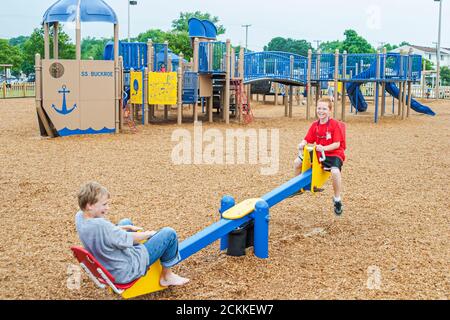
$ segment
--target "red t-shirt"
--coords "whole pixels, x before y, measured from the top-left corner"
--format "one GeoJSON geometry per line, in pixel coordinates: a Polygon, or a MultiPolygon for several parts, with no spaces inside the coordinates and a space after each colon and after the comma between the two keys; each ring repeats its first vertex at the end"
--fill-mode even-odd
{"type": "Polygon", "coordinates": [[[336,157],[340,158],[344,163],[345,159],[345,148],[344,150],[345,142],[345,133],[342,132],[340,125],[337,120],[331,119],[326,123],[321,125],[319,121],[315,121],[311,126],[305,138],[308,144],[312,144],[316,143],[318,145],[327,146],[337,142],[341,143],[340,147],[336,150],[330,151],[326,151],[325,154],[328,157],[336,157]]]}

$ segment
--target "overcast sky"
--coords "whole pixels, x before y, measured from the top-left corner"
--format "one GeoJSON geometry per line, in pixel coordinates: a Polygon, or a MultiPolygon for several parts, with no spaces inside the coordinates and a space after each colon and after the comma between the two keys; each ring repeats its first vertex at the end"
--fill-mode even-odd
{"type": "MultiPolygon", "coordinates": [[[[234,45],[245,44],[245,30],[241,25],[250,23],[248,44],[250,49],[260,51],[272,38],[277,36],[308,40],[316,47],[316,40],[325,41],[343,39],[343,33],[345,29],[351,28],[370,41],[372,45],[377,46],[382,42],[397,44],[404,41],[423,46],[436,46],[432,43],[437,41],[439,3],[432,0],[315,0],[311,1],[295,0],[273,1],[263,0],[259,1],[251,0],[138,0],[138,5],[132,8],[131,35],[135,36],[139,33],[152,28],[158,28],[166,31],[170,29],[172,20],[176,19],[181,12],[203,11],[218,17],[227,31],[222,40],[229,38],[234,45]]],[[[21,35],[28,35],[40,24],[43,12],[57,0],[0,0],[3,4],[0,14],[0,38],[9,38],[21,35]]],[[[115,10],[119,18],[121,38],[127,38],[127,0],[105,0],[115,10]]],[[[107,24],[95,23],[85,23],[83,27],[83,37],[112,37],[112,27],[107,24]]],[[[450,48],[450,0],[443,0],[442,46],[450,48]]],[[[74,38],[73,26],[66,24],[65,31],[74,38]]]]}

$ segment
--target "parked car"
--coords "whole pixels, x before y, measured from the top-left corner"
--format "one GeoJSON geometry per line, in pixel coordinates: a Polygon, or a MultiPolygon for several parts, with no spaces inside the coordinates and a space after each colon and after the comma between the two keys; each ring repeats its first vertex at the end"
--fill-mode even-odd
{"type": "Polygon", "coordinates": [[[27,82],[35,82],[35,74],[33,73],[29,75],[27,79],[27,82]]]}

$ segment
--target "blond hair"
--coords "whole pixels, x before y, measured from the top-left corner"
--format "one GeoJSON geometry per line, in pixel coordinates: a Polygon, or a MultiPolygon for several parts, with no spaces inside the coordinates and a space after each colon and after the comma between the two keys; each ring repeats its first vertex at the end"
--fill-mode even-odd
{"type": "Polygon", "coordinates": [[[322,102],[327,103],[330,110],[331,112],[333,109],[334,104],[331,98],[329,97],[324,97],[322,98],[318,101],[318,103],[322,102]]]}
{"type": "Polygon", "coordinates": [[[105,196],[109,199],[110,195],[107,189],[98,183],[94,181],[85,184],[79,191],[77,196],[80,209],[84,211],[86,209],[87,205],[91,205],[97,203],[101,198],[105,196]]]}

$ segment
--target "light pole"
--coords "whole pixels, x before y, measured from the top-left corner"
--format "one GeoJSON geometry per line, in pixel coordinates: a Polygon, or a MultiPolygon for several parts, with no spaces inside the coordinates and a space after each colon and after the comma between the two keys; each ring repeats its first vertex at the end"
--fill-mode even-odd
{"type": "Polygon", "coordinates": [[[131,12],[131,6],[133,5],[137,5],[137,1],[129,0],[128,1],[128,42],[130,42],[130,26],[131,22],[130,24],[131,18],[130,20],[131,12]]]}
{"type": "Polygon", "coordinates": [[[436,84],[436,99],[439,99],[440,87],[440,70],[441,50],[441,36],[442,16],[442,4],[443,0],[434,0],[435,2],[439,2],[439,25],[438,34],[437,55],[437,63],[436,84]]]}
{"type": "Polygon", "coordinates": [[[246,28],[246,45],[245,47],[247,51],[248,49],[248,28],[253,25],[249,24],[245,24],[247,25],[243,25],[241,26],[246,28]]]}
{"type": "Polygon", "coordinates": [[[319,50],[321,42],[323,41],[320,40],[315,40],[313,41],[317,43],[317,50],[319,50]]]}

